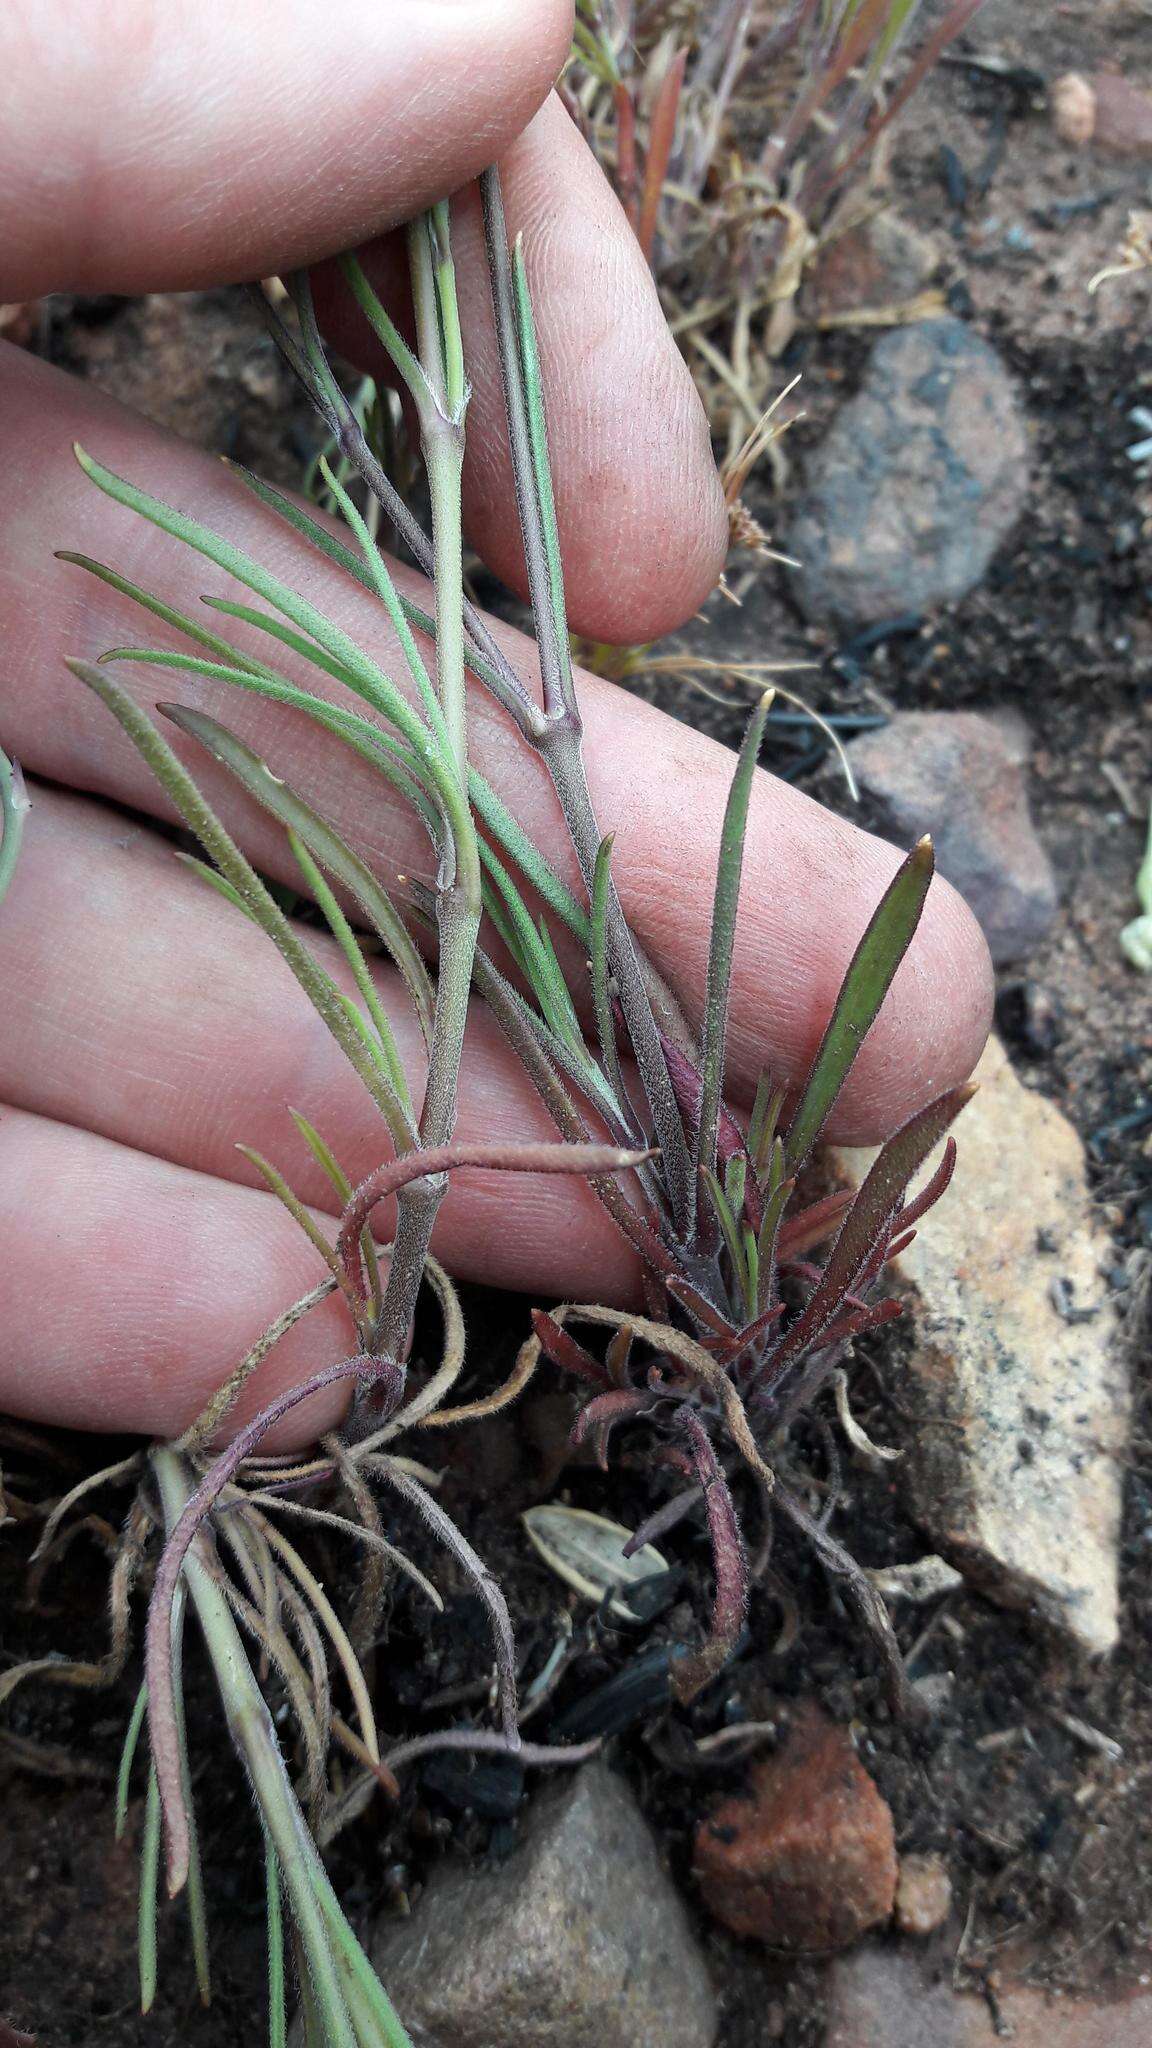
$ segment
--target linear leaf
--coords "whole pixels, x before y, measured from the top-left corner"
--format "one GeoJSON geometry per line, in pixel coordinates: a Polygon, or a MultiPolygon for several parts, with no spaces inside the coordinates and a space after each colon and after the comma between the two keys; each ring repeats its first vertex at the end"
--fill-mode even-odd
{"type": "MultiPolygon", "coordinates": [[[[290,1107],[289,1114],[298,1131],[335,1191],[343,1209],[351,1197],[353,1188],[331,1149],[308,1119],[290,1107]]],[[[366,1226],[360,1237],[361,1253],[367,1270],[374,1309],[378,1313],[382,1298],[378,1254],[371,1230],[366,1226]]]]}
{"type": "Polygon", "coordinates": [[[788,1171],[794,1176],[807,1158],[839,1094],[917,928],[934,871],[932,841],[925,836],[909,854],[884,895],[852,959],[786,1137],[788,1171]]]}
{"type": "Polygon", "coordinates": [[[153,1763],[149,1772],[141,1853],[137,1923],[137,1942],[141,2013],[147,2015],[153,2007],[157,1985],[157,1909],[161,1838],[161,1803],[156,1769],[153,1763]]]}
{"type": "Polygon", "coordinates": [[[439,816],[422,780],[422,765],[410,748],[364,718],[301,689],[271,671],[250,672],[167,650],[124,646],[110,650],[100,657],[101,668],[119,662],[156,667],[218,679],[297,709],[350,746],[391,782],[422,818],[435,845],[441,828],[439,816]]]}
{"type": "Polygon", "coordinates": [[[230,882],[274,944],[383,1115],[399,1148],[406,1142],[406,1125],[398,1103],[350,1024],[339,992],[313,959],[296,930],[212,810],[186,769],[148,716],[106,670],[83,661],[68,660],[67,667],[106,704],[221,873],[230,882]]]}
{"type": "Polygon", "coordinates": [[[717,1126],[723,1087],[728,1006],[733,952],[747,821],[753,783],[773,692],[767,690],[753,712],[746,729],[729,792],[721,834],[709,950],[700,1064],[702,1079],[696,1158],[697,1170],[716,1171],[717,1126]]]}
{"type": "Polygon", "coordinates": [[[517,324],[528,448],[531,462],[533,491],[539,512],[548,613],[536,610],[537,631],[543,637],[546,624],[550,624],[549,651],[556,670],[555,687],[559,701],[548,709],[572,709],[575,703],[558,528],[549,457],[543,385],[533,310],[527,280],[522,238],[517,236],[512,253],[512,287],[517,324]]]}
{"type": "Polygon", "coordinates": [[[55,559],[80,567],[100,581],[127,597],[164,623],[188,637],[224,663],[260,673],[263,666],[189,615],[183,613],[117,572],[87,556],[70,551],[59,550],[55,559]]]}
{"type": "Polygon", "coordinates": [[[287,2048],[286,1981],[281,1886],[279,1863],[270,1836],[265,1836],[267,1946],[269,1993],[269,2048],[287,2048]]]}
{"type": "Polygon", "coordinates": [[[890,1227],[908,1184],[975,1092],[971,1084],[946,1093],[908,1121],[882,1147],[847,1214],[813,1294],[772,1355],[769,1364],[769,1385],[790,1361],[816,1345],[833,1320],[869,1258],[890,1227]]]}
{"type": "MultiPolygon", "coordinates": [[[[284,781],[275,776],[263,759],[215,719],[186,707],[170,704],[159,707],[172,721],[195,738],[232,771],[247,790],[303,842],[304,846],[354,897],[399,970],[413,1004],[426,1044],[431,1042],[434,995],[426,967],[393,903],[365,863],[350,849],[335,830],[284,781]]],[[[364,999],[370,1003],[377,1000],[374,989],[364,999]]],[[[400,1080],[396,1084],[406,1095],[408,1085],[400,1080]]]]}
{"type": "Polygon", "coordinates": [[[147,1686],[141,1683],[127,1727],[118,1769],[115,1811],[115,1835],[117,1840],[122,1839],[127,1819],[131,1773],[147,1708],[147,1686]]]}
{"type": "Polygon", "coordinates": [[[356,679],[365,698],[395,725],[422,761],[451,815],[455,793],[451,773],[444,763],[434,737],[394,683],[368,658],[351,638],[308,601],[281,582],[248,555],[200,523],[176,511],[105,468],[77,446],[76,457],[86,474],[109,496],[200,553],[264,599],[338,659],[356,679]]]}
{"type": "Polygon", "coordinates": [[[349,967],[382,1051],[390,1081],[401,1104],[412,1114],[412,1103],[406,1075],[401,1061],[390,1021],[384,1008],[361,944],[348,921],[322,870],[297,832],[289,828],[289,844],[311,895],[323,914],[331,932],[349,967]]]}
{"type": "Polygon", "coordinates": [[[400,644],[410,674],[418,690],[430,725],[446,752],[449,746],[448,734],[439,701],[384,558],[353,501],[325,460],[322,469],[334,498],[348,524],[357,537],[376,592],[383,603],[400,644]]]}

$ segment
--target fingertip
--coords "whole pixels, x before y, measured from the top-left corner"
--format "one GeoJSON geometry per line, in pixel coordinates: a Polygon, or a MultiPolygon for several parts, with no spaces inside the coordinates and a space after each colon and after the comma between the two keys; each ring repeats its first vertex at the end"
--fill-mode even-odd
{"type": "MultiPolygon", "coordinates": [[[[727,554],[728,533],[726,509],[705,420],[694,395],[678,409],[672,391],[666,412],[674,421],[666,441],[650,445],[647,455],[617,480],[610,507],[609,491],[602,492],[603,521],[624,526],[624,545],[610,551],[597,544],[597,525],[585,523],[597,495],[594,480],[578,510],[571,502],[575,491],[566,488],[568,545],[563,549],[572,628],[588,637],[620,645],[646,644],[678,629],[702,607],[719,583],[727,554]]],[[[657,402],[649,408],[651,415],[663,411],[657,402]]]]}

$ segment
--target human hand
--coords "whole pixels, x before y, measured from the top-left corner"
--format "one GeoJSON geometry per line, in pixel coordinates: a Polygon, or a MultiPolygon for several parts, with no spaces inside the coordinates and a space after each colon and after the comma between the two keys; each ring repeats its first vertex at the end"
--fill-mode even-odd
{"type": "MultiPolygon", "coordinates": [[[[158,1434],[182,1427],[273,1316],[317,1277],[316,1257],[234,1147],[240,1139],[271,1155],[318,1208],[331,1198],[286,1116],[289,1103],[310,1115],[355,1177],[387,1149],[361,1090],[273,951],[184,869],[146,819],[171,815],[119,730],[62,665],[143,635],[136,609],[52,556],[57,546],[92,554],[188,610],[208,573],[172,542],[101,499],[74,466],[71,443],[238,539],[390,658],[378,607],[276,526],[220,466],[19,351],[3,347],[0,741],[36,779],[20,865],[0,930],[0,1406],[29,1418],[158,1434]]],[[[558,0],[374,0],[340,10],[308,0],[278,8],[273,39],[262,0],[178,13],[138,0],[130,45],[122,7],[26,15],[0,32],[10,115],[0,136],[5,299],[56,289],[168,290],[287,269],[378,234],[500,156],[511,228],[525,231],[548,383],[562,536],[574,625],[595,637],[645,641],[690,615],[716,581],[726,530],[703,419],[627,223],[550,88],[566,47],[570,13],[558,0]]],[[[761,1064],[794,1081],[810,1058],[851,953],[898,856],[766,774],[756,789],[748,833],[729,1047],[733,1095],[746,1099],[761,1064]]],[[[591,676],[582,681],[589,779],[602,823],[615,829],[614,871],[637,933],[690,1012],[698,1017],[720,820],[733,760],[727,751],[591,676]]],[[[935,882],[921,927],[836,1114],[841,1138],[874,1139],[971,1069],[988,1026],[991,982],[983,940],[959,897],[935,882]]],[[[460,1172],[441,1210],[435,1249],[454,1272],[549,1296],[628,1298],[632,1257],[586,1187],[575,1181],[460,1172]]],[[[125,669],[122,679],[146,701],[177,693],[235,726],[386,874],[420,859],[412,821],[381,808],[380,784],[291,711],[229,697],[225,688],[125,669]]],[[[453,208],[471,383],[466,510],[473,545],[515,585],[519,552],[474,193],[453,208]]],[[[549,1120],[492,1022],[476,1005],[466,1053],[458,1136],[553,1137],[549,1120]]],[[[549,784],[497,709],[478,692],[472,711],[480,765],[543,845],[562,844],[549,784]]],[[[329,1301],[281,1344],[246,1392],[241,1415],[348,1347],[342,1308],[329,1301]]],[[[197,751],[195,773],[259,866],[289,876],[275,831],[197,751]]],[[[416,1076],[420,1047],[397,998],[397,1037],[416,1076]]],[[[328,330],[350,350],[348,313],[328,294],[328,330]]],[[[531,660],[518,635],[498,629],[522,664],[531,660]]]]}

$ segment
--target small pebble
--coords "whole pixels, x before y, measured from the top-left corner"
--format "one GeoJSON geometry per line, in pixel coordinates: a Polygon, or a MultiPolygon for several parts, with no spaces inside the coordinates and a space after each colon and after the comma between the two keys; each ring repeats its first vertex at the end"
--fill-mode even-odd
{"type": "Polygon", "coordinates": [[[931,1854],[912,1854],[901,1858],[895,1901],[895,1919],[898,1929],[904,1934],[921,1937],[929,1936],[945,1923],[951,1910],[953,1885],[941,1857],[931,1854]]]}

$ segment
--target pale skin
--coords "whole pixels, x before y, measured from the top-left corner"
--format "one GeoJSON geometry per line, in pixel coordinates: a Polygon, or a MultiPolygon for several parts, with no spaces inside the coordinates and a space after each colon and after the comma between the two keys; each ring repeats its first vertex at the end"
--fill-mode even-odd
{"type": "MultiPolygon", "coordinates": [[[[219,464],[18,350],[1,348],[0,743],[26,766],[34,800],[20,868],[0,924],[0,1409],[34,1420],[160,1434],[182,1428],[272,1317],[319,1278],[318,1259],[234,1148],[241,1140],[271,1155],[318,1210],[333,1206],[286,1114],[290,1103],[317,1122],[355,1179],[388,1156],[380,1124],[276,955],[184,869],[148,822],[166,807],[117,727],[62,662],[163,637],[130,606],[52,556],[61,547],[95,555],[188,611],[227,580],[94,492],[72,462],[71,443],[233,536],[354,630],[399,674],[378,610],[270,522],[219,464]]],[[[568,43],[570,10],[559,0],[282,0],[271,37],[265,0],[198,9],[106,4],[9,9],[0,37],[7,115],[0,129],[2,297],[13,301],[56,289],[159,292],[264,275],[374,240],[444,190],[462,191],[454,219],[472,383],[465,507],[472,546],[511,583],[522,581],[471,179],[493,156],[501,159],[511,228],[523,229],[537,305],[573,623],[588,635],[639,642],[668,630],[703,603],[722,569],[726,526],[702,415],[625,220],[550,88],[568,43]]],[[[746,1104],[761,1063],[794,1083],[810,1058],[840,979],[898,854],[764,773],[752,804],[732,1005],[730,1092],[746,1104]]],[[[693,1017],[699,1014],[714,860],[732,755],[591,676],[581,681],[590,784],[633,926],[693,1017]]],[[[841,1139],[870,1142],[970,1072],[988,1030],[992,979],[982,937],[960,898],[937,880],[922,925],[835,1116],[841,1139]]],[[[452,1271],[551,1298],[630,1300],[637,1280],[630,1253],[579,1182],[461,1172],[441,1212],[435,1250],[452,1271]]],[[[192,680],[124,667],[120,678],[146,702],[182,697],[233,724],[370,855],[382,877],[421,860],[419,836],[378,785],[297,717],[192,680]]],[[[477,1008],[469,1032],[458,1137],[545,1139],[552,1126],[491,1021],[477,1008]]],[[[480,693],[472,721],[480,765],[550,851],[563,843],[547,779],[480,693]]],[[[327,1303],[280,1345],[246,1393],[241,1415],[351,1348],[342,1309],[327,1303]]],[[[260,866],[289,877],[286,851],[261,817],[190,747],[202,784],[260,866]]],[[[330,336],[373,366],[332,287],[319,291],[330,336]]],[[[380,978],[418,1088],[419,1045],[393,982],[380,978]]],[[[281,1447],[333,1418],[340,1395],[283,1425],[281,1447]]],[[[370,245],[366,262],[384,278],[392,258],[370,245]]]]}

